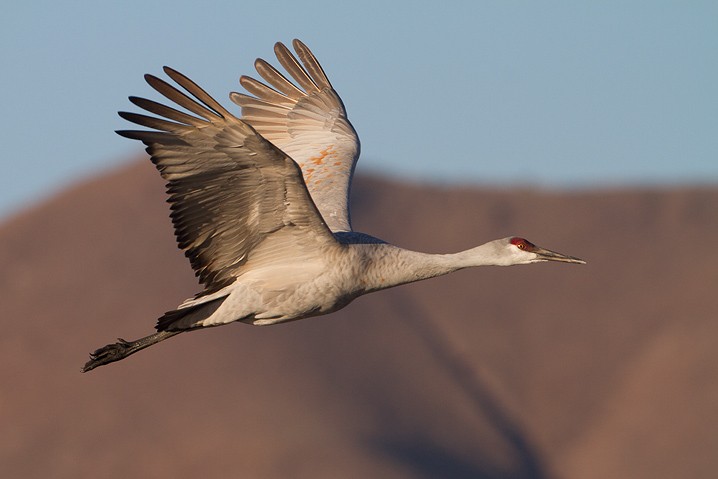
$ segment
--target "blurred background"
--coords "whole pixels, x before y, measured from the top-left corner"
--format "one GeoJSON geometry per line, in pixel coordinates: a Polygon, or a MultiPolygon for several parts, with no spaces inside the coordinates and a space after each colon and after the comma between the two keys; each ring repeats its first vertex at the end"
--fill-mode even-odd
{"type": "Polygon", "coordinates": [[[510,478],[715,477],[718,466],[718,309],[713,298],[718,274],[718,56],[718,5],[713,2],[456,2],[204,2],[39,2],[9,4],[0,18],[2,185],[0,192],[0,255],[4,334],[0,339],[0,475],[4,477],[343,477],[510,478]],[[355,227],[405,247],[432,252],[456,251],[499,237],[518,234],[546,247],[587,259],[587,266],[555,265],[474,270],[366,297],[333,316],[268,328],[233,326],[182,336],[124,361],[85,375],[78,373],[88,352],[120,336],[132,339],[151,333],[155,318],[198,290],[190,267],[175,246],[161,180],[138,146],[113,133],[126,126],[115,112],[133,109],[127,95],[156,97],[141,77],[168,64],[191,77],[223,103],[260,56],[273,63],[272,44],[300,38],[314,51],[341,97],[363,142],[353,198],[355,227]]]}
{"type": "Polygon", "coordinates": [[[7,181],[0,192],[0,214],[6,214],[77,179],[105,171],[135,155],[139,148],[112,132],[125,126],[115,112],[131,108],[127,95],[153,95],[142,74],[159,74],[164,64],[181,70],[226,104],[228,92],[239,90],[238,76],[252,73],[255,57],[273,58],[272,44],[298,37],[316,51],[340,95],[362,140],[362,169],[408,180],[495,184],[527,184],[557,187],[612,185],[710,183],[718,181],[718,118],[717,5],[713,2],[603,2],[591,4],[570,2],[468,2],[462,6],[432,2],[256,2],[226,1],[199,5],[194,2],[39,2],[8,5],[0,21],[0,57],[3,67],[2,165],[7,181]]]}

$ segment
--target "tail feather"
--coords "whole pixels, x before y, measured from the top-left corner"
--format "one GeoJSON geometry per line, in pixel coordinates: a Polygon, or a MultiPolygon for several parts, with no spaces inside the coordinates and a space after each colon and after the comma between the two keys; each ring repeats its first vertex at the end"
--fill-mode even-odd
{"type": "Polygon", "coordinates": [[[209,317],[219,308],[226,298],[222,297],[207,302],[193,305],[166,312],[163,316],[159,318],[155,327],[156,331],[180,331],[196,328],[202,326],[201,322],[209,317]]]}

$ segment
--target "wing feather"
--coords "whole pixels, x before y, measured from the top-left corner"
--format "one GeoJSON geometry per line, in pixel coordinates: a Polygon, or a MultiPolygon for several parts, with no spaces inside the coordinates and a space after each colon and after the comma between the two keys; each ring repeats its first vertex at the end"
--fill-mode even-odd
{"type": "Polygon", "coordinates": [[[216,112],[211,112],[198,103],[194,100],[178,90],[174,87],[163,80],[152,75],[146,74],[145,77],[146,82],[158,92],[170,100],[188,110],[206,119],[216,116],[216,112]]]}
{"type": "Polygon", "coordinates": [[[304,43],[297,39],[293,39],[293,45],[299,57],[307,69],[307,70],[316,83],[319,89],[332,88],[329,80],[319,62],[310,50],[304,43]]]}
{"type": "Polygon", "coordinates": [[[295,102],[285,95],[252,78],[246,77],[242,77],[241,81],[242,86],[251,94],[270,103],[285,106],[291,108],[295,102]]]}
{"type": "Polygon", "coordinates": [[[163,80],[150,75],[145,76],[148,83],[166,98],[196,115],[196,117],[154,101],[136,97],[129,98],[134,104],[159,118],[137,113],[119,112],[124,119],[152,130],[118,130],[121,136],[142,141],[161,175],[166,180],[172,220],[178,245],[189,259],[205,290],[200,296],[216,292],[234,282],[253,253],[266,239],[281,231],[283,241],[294,240],[304,245],[334,243],[334,237],[323,221],[307,190],[299,166],[282,151],[259,135],[250,125],[232,115],[195,83],[177,71],[165,67],[166,74],[187,92],[189,96],[163,80]]]}
{"type": "Polygon", "coordinates": [[[279,62],[295,81],[297,81],[299,85],[307,94],[316,93],[321,91],[311,77],[285,45],[281,43],[276,43],[274,48],[275,54],[279,62]]]}
{"type": "Polygon", "coordinates": [[[276,44],[274,50],[278,60],[295,84],[266,61],[259,59],[255,62],[255,68],[266,84],[247,76],[241,76],[240,83],[250,95],[232,92],[229,97],[242,108],[242,119],[255,128],[257,132],[291,157],[301,168],[304,179],[310,194],[326,223],[332,231],[351,231],[349,207],[349,192],[353,173],[360,149],[359,141],[355,131],[348,119],[343,103],[331,85],[325,73],[313,54],[301,41],[295,40],[293,44],[297,57],[282,43],[276,44]]]}
{"type": "Polygon", "coordinates": [[[283,93],[288,97],[292,99],[297,100],[303,97],[305,94],[283,75],[271,65],[262,59],[257,59],[255,62],[255,68],[262,78],[279,91],[283,93]]]}

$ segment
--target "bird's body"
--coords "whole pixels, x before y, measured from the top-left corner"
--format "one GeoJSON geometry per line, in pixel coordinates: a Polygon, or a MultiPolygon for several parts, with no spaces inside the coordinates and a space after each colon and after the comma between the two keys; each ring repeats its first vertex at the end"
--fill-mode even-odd
{"type": "MultiPolygon", "coordinates": [[[[291,256],[277,255],[247,261],[246,271],[239,275],[236,282],[213,295],[222,298],[222,304],[209,316],[198,321],[185,319],[172,325],[186,329],[199,326],[206,327],[240,321],[257,325],[265,325],[306,318],[336,311],[368,290],[372,267],[367,260],[366,245],[344,244],[337,241],[318,247],[310,244],[304,249],[293,249],[291,256]]],[[[212,297],[186,301],[187,306],[195,306],[206,301],[215,301],[212,297]]],[[[270,243],[271,253],[278,252],[270,243]]]]}
{"type": "Polygon", "coordinates": [[[156,333],[131,343],[123,340],[96,350],[82,371],[118,360],[179,333],[238,321],[258,325],[274,324],[335,312],[363,294],[476,266],[525,264],[542,261],[583,262],[579,259],[545,250],[517,236],[496,240],[457,254],[434,255],[406,250],[352,229],[348,205],[351,180],[360,149],[356,133],[347,118],[345,108],[311,51],[296,39],[293,44],[301,63],[282,43],[275,46],[276,57],[297,85],[261,59],[254,64],[268,85],[244,76],[239,81],[252,96],[232,92],[230,98],[242,108],[242,118],[236,118],[188,78],[165,66],[165,72],[192,97],[156,77],[146,75],[149,85],[191,114],[142,98],[130,97],[131,102],[160,118],[121,112],[123,118],[153,130],[118,131],[122,136],[143,141],[167,185],[178,244],[190,261],[205,290],[158,319],[156,333]]]}

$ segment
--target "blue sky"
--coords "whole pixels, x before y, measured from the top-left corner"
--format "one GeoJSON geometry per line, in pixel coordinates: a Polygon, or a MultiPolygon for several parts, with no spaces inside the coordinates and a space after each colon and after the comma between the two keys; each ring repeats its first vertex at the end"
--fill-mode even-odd
{"type": "Polygon", "coordinates": [[[73,182],[108,170],[140,154],[140,146],[113,133],[126,126],[115,111],[132,108],[127,95],[154,96],[142,78],[144,72],[159,73],[168,64],[187,74],[228,106],[227,92],[239,89],[238,76],[252,72],[256,56],[271,60],[273,42],[301,38],[316,53],[343,100],[362,141],[361,171],[380,172],[409,180],[552,187],[718,183],[718,2],[609,1],[595,2],[476,1],[472,2],[373,1],[345,3],[334,1],[197,2],[177,1],[71,2],[10,2],[0,17],[0,53],[2,96],[0,218],[73,182]]]}

